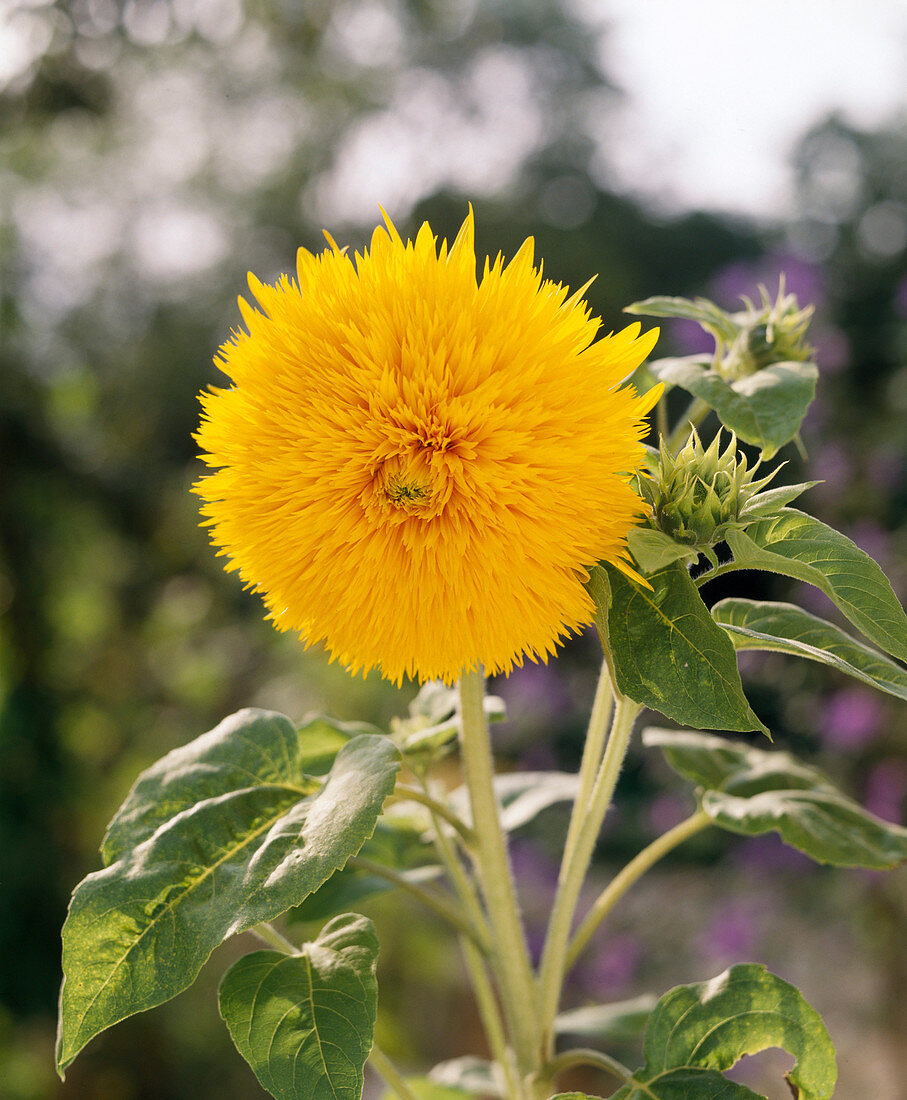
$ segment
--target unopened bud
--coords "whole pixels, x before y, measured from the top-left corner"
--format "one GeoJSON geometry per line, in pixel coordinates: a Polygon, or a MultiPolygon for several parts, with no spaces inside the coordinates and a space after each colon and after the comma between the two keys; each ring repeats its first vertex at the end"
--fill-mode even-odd
{"type": "Polygon", "coordinates": [[[801,309],[794,295],[785,293],[784,275],[780,278],[777,298],[772,301],[766,288],[760,285],[761,304],[757,306],[744,296],[747,310],[733,315],[733,320],[739,327],[739,332],[720,364],[720,371],[725,378],[734,379],[753,374],[777,362],[805,362],[812,358],[815,349],[804,340],[814,307],[808,306],[801,309]]]}

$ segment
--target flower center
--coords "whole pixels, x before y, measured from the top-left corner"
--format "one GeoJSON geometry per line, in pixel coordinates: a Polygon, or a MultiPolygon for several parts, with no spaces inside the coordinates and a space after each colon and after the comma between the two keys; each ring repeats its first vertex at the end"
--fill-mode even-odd
{"type": "Polygon", "coordinates": [[[392,474],[385,479],[383,489],[385,496],[392,505],[410,514],[419,514],[428,510],[431,501],[432,491],[429,483],[425,480],[400,474],[392,474]]]}

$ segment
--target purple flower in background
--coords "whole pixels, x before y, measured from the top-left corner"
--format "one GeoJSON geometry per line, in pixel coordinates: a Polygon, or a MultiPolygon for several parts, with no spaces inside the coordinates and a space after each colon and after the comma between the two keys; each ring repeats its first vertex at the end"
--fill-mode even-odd
{"type": "Polygon", "coordinates": [[[734,860],[743,870],[755,874],[780,871],[790,871],[801,875],[815,866],[809,858],[797,850],[785,844],[777,834],[770,833],[743,840],[734,852],[734,860]]]}
{"type": "Polygon", "coordinates": [[[549,731],[552,727],[561,725],[574,708],[574,703],[563,682],[552,666],[526,662],[521,668],[515,668],[509,676],[496,679],[491,689],[505,700],[507,715],[506,729],[497,733],[501,744],[506,743],[510,731],[518,731],[521,740],[527,732],[534,734],[541,730],[549,731]]]}
{"type": "Polygon", "coordinates": [[[796,253],[782,252],[767,255],[756,261],[739,261],[728,265],[717,273],[711,281],[711,291],[720,305],[730,309],[741,308],[740,297],[745,295],[754,301],[758,301],[758,284],[763,284],[771,295],[777,290],[781,273],[785,276],[786,291],[796,296],[801,306],[819,302],[825,294],[820,268],[796,253]]]}
{"type": "Polygon", "coordinates": [[[715,348],[714,338],[708,333],[695,321],[684,318],[678,318],[666,322],[666,329],[681,355],[711,355],[715,348]]]}
{"type": "Polygon", "coordinates": [[[871,484],[885,492],[890,492],[900,486],[905,474],[905,462],[903,453],[898,449],[885,444],[872,451],[867,461],[866,474],[871,484]]]}
{"type": "Polygon", "coordinates": [[[608,937],[599,951],[594,954],[582,974],[583,983],[591,994],[604,999],[617,997],[627,992],[637,973],[642,957],[642,949],[638,940],[633,934],[625,932],[608,937]]]}
{"type": "Polygon", "coordinates": [[[826,374],[836,374],[846,366],[850,357],[850,343],[844,333],[834,328],[823,328],[816,331],[810,331],[810,341],[815,349],[815,359],[822,372],[826,374]]]}
{"type": "Polygon", "coordinates": [[[888,759],[880,762],[871,770],[867,778],[865,794],[866,808],[878,817],[899,824],[903,823],[905,803],[907,799],[907,761],[899,759],[888,759]]]}
{"type": "Polygon", "coordinates": [[[840,443],[830,441],[816,450],[810,472],[811,477],[822,479],[822,483],[811,490],[817,497],[825,501],[832,502],[839,500],[843,489],[849,484],[853,475],[853,463],[847,451],[840,443]]]}
{"type": "Polygon", "coordinates": [[[736,901],[722,906],[714,913],[700,937],[698,945],[699,952],[708,965],[717,967],[755,954],[759,937],[758,925],[752,907],[736,901]]]}
{"type": "Polygon", "coordinates": [[[848,687],[835,692],[824,704],[819,721],[819,733],[824,743],[831,748],[847,751],[857,750],[869,744],[877,735],[884,716],[884,708],[876,695],[868,689],[860,687],[848,687]]]}
{"type": "Polygon", "coordinates": [[[658,795],[653,800],[649,809],[649,826],[651,834],[657,837],[671,829],[689,816],[691,811],[690,799],[679,795],[665,792],[658,795]]]}

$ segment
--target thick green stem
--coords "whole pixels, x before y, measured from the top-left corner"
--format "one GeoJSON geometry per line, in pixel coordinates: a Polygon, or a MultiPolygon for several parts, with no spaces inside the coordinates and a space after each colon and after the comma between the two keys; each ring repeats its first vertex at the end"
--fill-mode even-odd
{"type": "Polygon", "coordinates": [[[714,823],[712,819],[701,810],[690,817],[659,837],[640,852],[620,871],[599,896],[581,923],[570,943],[566,963],[568,971],[575,962],[598,927],[625,892],[650,868],[665,855],[686,840],[714,823]]]}
{"type": "Polygon", "coordinates": [[[377,1072],[400,1100],[419,1100],[416,1095],[380,1048],[374,1045],[369,1055],[369,1061],[377,1072]]]}
{"type": "Polygon", "coordinates": [[[580,786],[572,809],[562,863],[569,863],[573,856],[576,842],[601,762],[605,746],[609,721],[612,713],[613,697],[608,662],[603,660],[586,735],[580,771],[580,786]]]}
{"type": "Polygon", "coordinates": [[[572,922],[576,906],[602,824],[609,807],[640,705],[615,692],[617,702],[605,753],[569,860],[565,859],[562,865],[539,972],[538,995],[539,1017],[548,1056],[553,1052],[554,1039],[553,1024],[557,1011],[566,968],[566,962],[572,922]]]}
{"type": "MultiPolygon", "coordinates": [[[[461,935],[460,945],[483,1025],[493,1057],[504,1073],[508,1095],[513,1097],[517,1093],[515,1069],[512,1053],[508,1046],[500,1010],[486,966],[486,959],[470,938],[461,935]]],[[[477,928],[481,928],[486,941],[490,938],[487,922],[474,886],[462,865],[454,844],[444,831],[439,817],[430,806],[434,844],[442,863],[467,915],[477,928]]]]}
{"type": "Polygon", "coordinates": [[[538,1022],[536,1015],[533,976],[493,783],[494,774],[492,753],[483,703],[484,678],[480,670],[463,673],[460,681],[461,717],[460,746],[466,784],[469,792],[476,843],[476,863],[492,933],[492,955],[520,1075],[525,1080],[537,1071],[540,1057],[538,1022]]]}
{"type": "Polygon", "coordinates": [[[470,939],[461,936],[460,945],[492,1056],[504,1074],[508,1097],[516,1096],[520,1090],[517,1085],[518,1077],[513,1060],[513,1053],[508,1045],[498,1004],[492,983],[486,968],[486,962],[470,939]]]}

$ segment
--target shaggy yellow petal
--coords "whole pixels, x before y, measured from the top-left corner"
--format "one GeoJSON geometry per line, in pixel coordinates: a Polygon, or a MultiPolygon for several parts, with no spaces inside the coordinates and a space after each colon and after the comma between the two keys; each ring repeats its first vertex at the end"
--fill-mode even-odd
{"type": "Polygon", "coordinates": [[[546,660],[560,641],[592,620],[592,604],[583,584],[590,566],[602,560],[627,570],[626,534],[643,511],[628,476],[643,460],[644,418],[661,391],[641,395],[619,384],[652,350],[658,330],[641,335],[638,323],[595,341],[600,323],[578,293],[542,278],[529,238],[508,265],[499,254],[477,281],[472,211],[449,250],[424,224],[413,241],[403,241],[388,217],[374,232],[369,249],[351,259],[326,233],[329,247],[318,256],[299,249],[296,282],[284,275],[273,287],[248,276],[257,309],[239,299],[247,332],[236,331],[215,360],[233,384],[201,395],[203,414],[197,438],[211,472],[196,485],[213,541],[248,585],[260,593],[277,627],[300,631],[308,644],[319,642],[353,671],[377,668],[388,678],[454,679],[481,662],[490,673],[507,672],[526,657],[546,660]]]}

